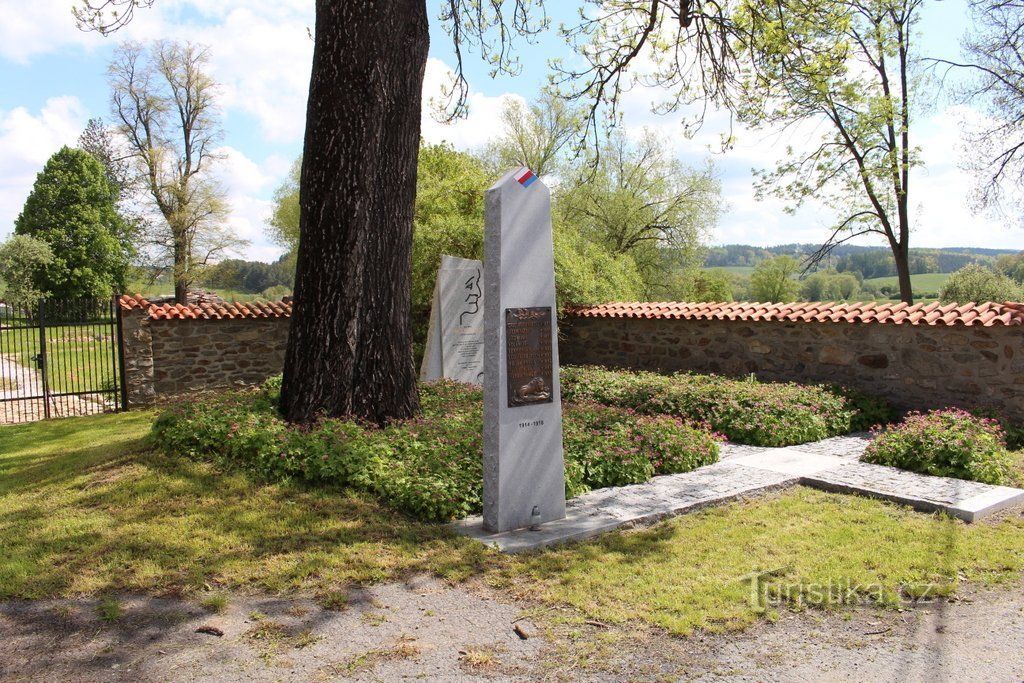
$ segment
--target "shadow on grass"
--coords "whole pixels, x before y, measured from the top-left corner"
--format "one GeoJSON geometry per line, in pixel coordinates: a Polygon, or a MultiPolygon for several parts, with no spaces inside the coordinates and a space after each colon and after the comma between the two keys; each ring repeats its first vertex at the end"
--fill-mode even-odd
{"type": "Polygon", "coordinates": [[[340,586],[402,578],[409,573],[430,572],[458,580],[480,570],[491,554],[476,543],[454,536],[443,526],[416,522],[365,496],[340,488],[311,488],[296,484],[260,484],[239,473],[221,473],[209,465],[148,450],[144,435],[119,440],[40,456],[58,436],[33,440],[32,447],[1,458],[7,472],[0,484],[0,546],[5,547],[5,560],[0,566],[0,597],[39,597],[113,590],[139,590],[178,594],[206,585],[251,586],[270,591],[297,589],[325,590],[340,586]]]}

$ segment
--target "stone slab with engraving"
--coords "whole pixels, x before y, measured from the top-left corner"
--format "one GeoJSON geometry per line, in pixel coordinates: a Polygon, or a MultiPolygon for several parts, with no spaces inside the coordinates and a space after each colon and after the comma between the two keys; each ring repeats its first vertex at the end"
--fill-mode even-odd
{"type": "Polygon", "coordinates": [[[496,533],[565,518],[564,473],[550,205],[550,190],[528,169],[522,168],[506,174],[486,192],[484,320],[485,359],[484,370],[484,492],[483,529],[496,533]]]}
{"type": "Polygon", "coordinates": [[[420,376],[421,380],[430,381],[444,377],[478,385],[483,384],[484,360],[483,321],[483,266],[480,261],[443,255],[435,286],[428,329],[428,334],[420,376]]]}

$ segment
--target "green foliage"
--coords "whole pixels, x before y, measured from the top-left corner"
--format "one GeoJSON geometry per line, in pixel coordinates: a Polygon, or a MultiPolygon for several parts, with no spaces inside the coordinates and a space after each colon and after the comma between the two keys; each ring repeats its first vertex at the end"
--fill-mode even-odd
{"type": "Polygon", "coordinates": [[[978,417],[959,409],[943,409],[922,414],[913,411],[899,424],[876,430],[875,438],[866,450],[861,460],[865,462],[896,467],[924,474],[965,479],[996,485],[1006,483],[1010,477],[1011,459],[1005,447],[1005,436],[997,420],[978,417]]]}
{"type": "Polygon", "coordinates": [[[48,292],[37,288],[36,284],[38,272],[52,262],[53,254],[48,244],[27,235],[14,235],[0,245],[0,299],[32,308],[42,298],[46,297],[48,292]]]}
{"type": "MultiPolygon", "coordinates": [[[[757,171],[756,197],[775,196],[789,203],[787,211],[794,212],[810,199],[835,209],[836,220],[826,244],[837,245],[853,236],[876,232],[891,245],[893,259],[906,266],[906,246],[911,228],[908,217],[909,169],[919,164],[920,152],[908,143],[917,97],[915,24],[922,0],[783,0],[775,4],[746,0],[739,5],[733,17],[744,34],[741,45],[753,64],[744,70],[737,111],[739,119],[753,127],[773,129],[803,125],[802,131],[813,131],[810,138],[787,148],[784,156],[773,170],[757,171]]],[[[909,302],[913,294],[909,290],[900,294],[909,302]]]]}
{"type": "Polygon", "coordinates": [[[123,290],[133,249],[126,237],[130,230],[116,208],[120,190],[109,180],[102,164],[89,153],[64,146],[52,156],[38,175],[21,213],[15,223],[15,234],[31,237],[49,246],[53,257],[44,264],[37,262],[34,279],[34,290],[59,298],[102,297],[123,290]]]}
{"type": "Polygon", "coordinates": [[[294,162],[285,181],[274,191],[273,200],[275,204],[271,217],[267,223],[269,235],[274,242],[292,252],[296,252],[299,241],[300,205],[300,189],[302,158],[301,154],[294,162]]]}
{"type": "Polygon", "coordinates": [[[566,465],[566,495],[577,495],[590,489],[641,483],[655,475],[685,472],[717,461],[720,436],[710,433],[706,426],[694,426],[674,417],[641,415],[632,410],[591,403],[565,404],[563,415],[563,440],[566,465]]]}
{"type": "Polygon", "coordinates": [[[728,302],[734,300],[734,290],[739,281],[738,277],[721,268],[712,269],[690,269],[674,273],[667,284],[668,298],[679,301],[696,302],[728,302]]]}
{"type": "Polygon", "coordinates": [[[568,402],[591,402],[631,409],[641,413],[672,416],[698,424],[706,424],[732,441],[751,445],[776,447],[798,444],[865,429],[876,421],[891,419],[893,412],[883,400],[866,397],[846,388],[758,382],[752,379],[736,380],[718,376],[679,374],[669,376],[646,372],[617,371],[594,367],[562,367],[561,372],[563,398],[568,402]]]}
{"type": "Polygon", "coordinates": [[[714,228],[721,210],[720,185],[710,160],[701,168],[688,168],[671,155],[669,145],[648,130],[634,143],[622,130],[609,137],[591,164],[581,164],[570,179],[559,188],[554,207],[566,224],[581,232],[586,239],[602,246],[611,254],[630,256],[643,279],[647,295],[654,296],[662,288],[666,275],[675,271],[699,267],[703,255],[702,243],[714,228]]]}
{"type": "MultiPolygon", "coordinates": [[[[244,469],[267,481],[295,479],[316,484],[341,484],[372,493],[395,507],[425,520],[444,521],[482,511],[482,395],[479,389],[449,381],[421,385],[422,415],[378,429],[348,420],[326,419],[309,426],[291,426],[279,418],[275,409],[281,378],[274,378],[257,391],[227,393],[178,404],[163,412],[152,426],[157,442],[167,451],[202,460],[212,460],[222,467],[244,469]]],[[[565,407],[564,423],[567,496],[577,495],[596,487],[641,483],[656,474],[688,471],[717,459],[719,437],[700,427],[667,416],[643,416],[621,408],[590,405],[565,407]]]]}
{"type": "Polygon", "coordinates": [[[857,277],[852,273],[848,272],[840,273],[832,269],[815,272],[806,277],[801,284],[801,297],[807,301],[848,301],[859,295],[861,287],[857,277]]]}
{"type": "Polygon", "coordinates": [[[599,244],[590,241],[556,216],[553,226],[554,264],[557,306],[561,309],[567,307],[618,301],[640,300],[644,298],[644,284],[635,262],[630,256],[612,253],[599,244]]]}
{"type": "Polygon", "coordinates": [[[778,302],[783,303],[793,301],[799,288],[799,284],[794,278],[799,270],[799,263],[792,256],[784,255],[760,262],[751,275],[748,295],[752,300],[760,302],[778,302]]]}
{"type": "Polygon", "coordinates": [[[939,297],[942,303],[954,303],[965,304],[971,302],[979,303],[988,302],[1020,301],[1022,297],[1021,287],[1008,276],[977,264],[971,264],[952,274],[944,283],[939,293],[939,297]]]}

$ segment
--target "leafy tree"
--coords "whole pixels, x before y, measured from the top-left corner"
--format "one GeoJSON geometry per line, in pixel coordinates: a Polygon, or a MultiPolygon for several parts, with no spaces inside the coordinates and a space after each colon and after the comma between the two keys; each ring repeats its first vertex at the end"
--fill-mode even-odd
{"type": "Polygon", "coordinates": [[[86,152],[64,146],[52,156],[38,175],[21,213],[15,221],[15,233],[32,237],[48,245],[53,257],[35,272],[35,288],[57,298],[103,297],[124,289],[132,247],[123,240],[126,229],[116,206],[118,190],[108,178],[102,164],[86,152]]]}
{"type": "Polygon", "coordinates": [[[503,130],[500,136],[488,144],[485,153],[491,175],[499,176],[511,167],[526,166],[539,176],[559,176],[565,169],[565,152],[579,133],[581,122],[579,112],[563,99],[545,90],[536,102],[527,106],[517,99],[507,99],[501,114],[503,130]]]}
{"type": "Polygon", "coordinates": [[[227,212],[224,193],[211,174],[211,166],[219,157],[214,148],[221,135],[216,102],[216,84],[204,71],[209,56],[208,49],[188,43],[157,41],[148,49],[137,43],[122,43],[108,68],[113,113],[129,151],[135,176],[144,184],[152,205],[162,220],[152,222],[148,243],[157,251],[158,259],[172,268],[176,302],[186,303],[188,287],[198,278],[202,270],[225,253],[245,243],[229,232],[223,222],[227,212]]]}
{"type": "Polygon", "coordinates": [[[815,271],[805,278],[801,286],[801,297],[807,301],[847,301],[852,299],[860,293],[860,283],[855,275],[849,272],[840,273],[833,269],[815,271]]]}
{"type": "Polygon", "coordinates": [[[269,234],[272,240],[292,253],[297,251],[300,238],[299,226],[300,220],[300,193],[302,158],[301,154],[293,164],[283,184],[275,190],[273,195],[274,209],[268,222],[269,234]]]}
{"type": "Polygon", "coordinates": [[[50,245],[27,235],[14,235],[0,245],[0,299],[13,303],[17,303],[30,309],[41,299],[47,296],[48,292],[37,288],[37,273],[52,263],[54,257],[50,245]]]}
{"type": "MultiPolygon", "coordinates": [[[[298,254],[295,299],[281,395],[281,410],[290,422],[307,422],[321,415],[354,415],[378,422],[414,415],[418,407],[409,320],[412,232],[422,87],[429,39],[426,0],[317,0],[314,56],[309,93],[300,210],[301,241],[298,254]]],[[[623,74],[655,36],[677,23],[676,58],[666,71],[674,84],[685,83],[696,64],[701,89],[686,100],[719,100],[736,59],[734,28],[716,5],[705,12],[685,2],[675,9],[657,0],[643,3],[611,1],[566,33],[567,40],[581,50],[583,74],[564,72],[563,83],[579,87],[573,95],[591,100],[585,118],[589,132],[605,102],[617,99],[623,74]],[[616,31],[603,31],[619,20],[616,31]]],[[[516,72],[511,39],[536,33],[545,23],[540,0],[515,0],[510,3],[452,0],[442,3],[439,19],[452,40],[459,58],[450,112],[463,112],[468,87],[462,73],[461,50],[475,45],[497,71],[516,72]]],[[[153,5],[154,0],[80,0],[74,11],[80,27],[110,33],[130,21],[136,7],[153,5]]]]}
{"type": "Polygon", "coordinates": [[[790,256],[784,255],[763,261],[756,266],[750,278],[749,296],[752,300],[760,302],[776,302],[783,303],[793,301],[799,288],[799,283],[794,279],[800,268],[798,261],[790,256]]]}
{"type": "Polygon", "coordinates": [[[555,206],[565,223],[573,226],[591,241],[602,246],[613,255],[630,256],[644,282],[647,297],[666,292],[665,282],[673,271],[697,267],[702,260],[702,241],[710,234],[721,210],[720,185],[709,162],[701,169],[686,168],[670,154],[663,141],[648,130],[634,144],[621,129],[609,138],[592,166],[584,165],[557,195],[555,206]]]}
{"type": "Polygon", "coordinates": [[[942,303],[954,303],[965,304],[971,302],[979,303],[988,302],[1020,301],[1022,297],[1021,286],[1005,275],[977,264],[971,264],[952,274],[943,285],[938,295],[942,303]]]}
{"type": "Polygon", "coordinates": [[[732,301],[734,297],[733,292],[735,279],[729,272],[719,268],[707,269],[693,268],[686,271],[680,271],[672,275],[667,285],[668,297],[674,300],[692,302],[727,302],[732,301]]]}
{"type": "Polygon", "coordinates": [[[1006,275],[1019,284],[1024,284],[1024,251],[1016,254],[1008,254],[997,257],[996,262],[996,270],[1006,275]]]}
{"type": "Polygon", "coordinates": [[[744,46],[751,54],[754,64],[743,86],[739,118],[755,127],[779,127],[819,123],[829,131],[809,150],[789,147],[786,158],[772,171],[760,173],[757,196],[774,195],[789,201],[793,211],[809,198],[820,199],[840,213],[840,218],[813,260],[820,260],[836,246],[862,234],[881,234],[893,255],[902,299],[910,304],[913,298],[908,260],[911,225],[909,209],[909,174],[919,157],[909,138],[915,94],[913,29],[922,0],[782,0],[773,4],[744,0],[736,19],[748,29],[744,46]]]}

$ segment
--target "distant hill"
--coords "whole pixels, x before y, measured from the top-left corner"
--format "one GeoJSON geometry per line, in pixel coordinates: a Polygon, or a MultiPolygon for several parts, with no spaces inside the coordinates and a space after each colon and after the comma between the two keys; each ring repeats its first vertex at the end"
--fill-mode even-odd
{"type": "MultiPolygon", "coordinates": [[[[991,266],[999,255],[1019,253],[1019,250],[969,247],[911,249],[909,261],[912,274],[953,272],[971,263],[978,263],[991,266]]],[[[704,264],[705,268],[728,267],[752,267],[764,260],[781,255],[790,255],[802,260],[817,251],[820,245],[792,243],[768,247],[760,247],[738,244],[721,245],[709,248],[704,264]]],[[[821,268],[831,267],[841,272],[859,272],[865,278],[895,276],[895,266],[889,248],[878,246],[838,245],[821,264],[821,268]]]]}

